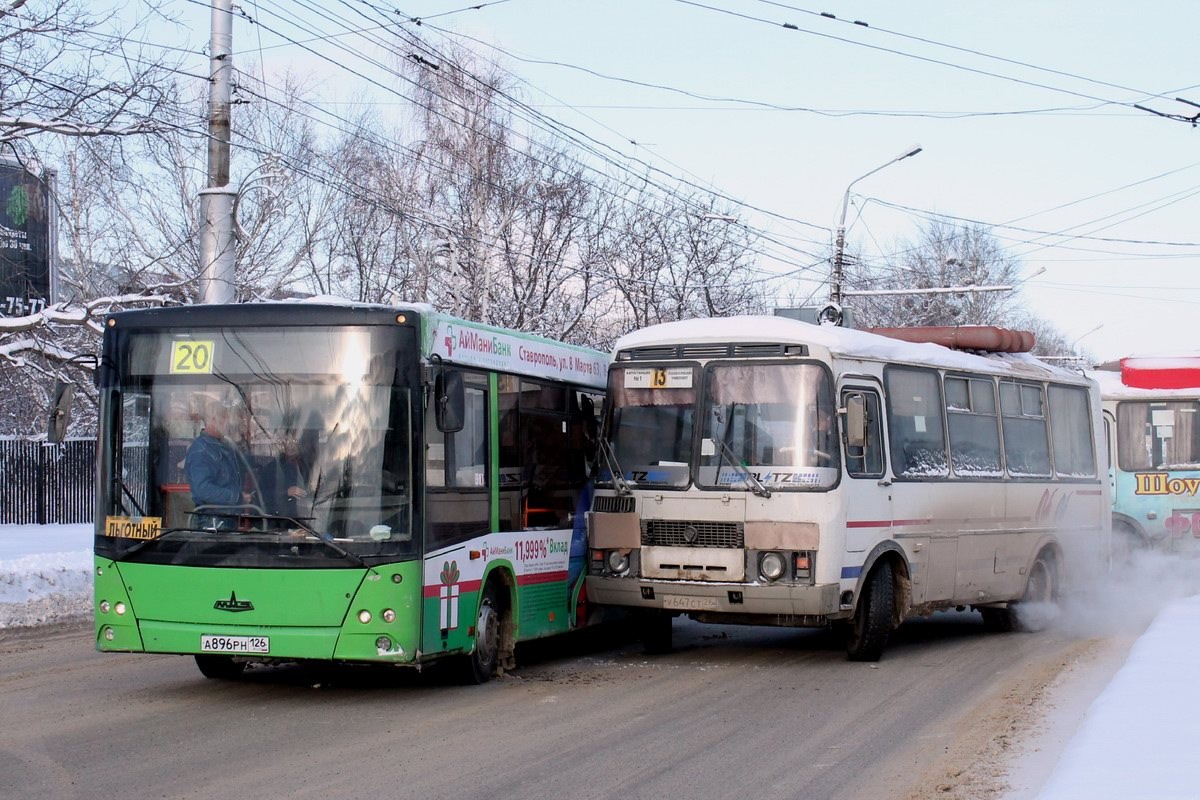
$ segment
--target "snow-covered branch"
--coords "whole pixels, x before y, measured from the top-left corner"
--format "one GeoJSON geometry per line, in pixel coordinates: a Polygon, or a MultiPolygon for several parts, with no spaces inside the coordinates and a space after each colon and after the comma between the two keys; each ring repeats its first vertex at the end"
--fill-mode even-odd
{"type": "Polygon", "coordinates": [[[47,132],[77,137],[116,136],[128,136],[161,133],[168,130],[173,130],[176,126],[168,124],[159,124],[146,119],[126,126],[97,126],[60,120],[43,120],[25,117],[0,116],[0,142],[6,142],[27,136],[30,131],[47,132]]]}

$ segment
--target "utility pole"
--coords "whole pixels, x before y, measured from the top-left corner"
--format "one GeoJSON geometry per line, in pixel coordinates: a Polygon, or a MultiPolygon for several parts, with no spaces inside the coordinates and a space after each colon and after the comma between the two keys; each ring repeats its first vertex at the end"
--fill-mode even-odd
{"type": "Polygon", "coordinates": [[[236,259],[236,243],[233,220],[233,210],[236,190],[229,186],[230,165],[232,79],[232,0],[211,0],[209,132],[207,187],[199,192],[200,199],[199,265],[201,270],[200,291],[202,303],[233,303],[236,259]]]}
{"type": "Polygon", "coordinates": [[[849,201],[850,191],[854,184],[894,163],[918,154],[923,150],[919,145],[914,145],[902,154],[854,180],[848,185],[844,194],[836,235],[834,260],[831,278],[830,295],[829,299],[831,304],[840,307],[843,297],[842,285],[843,281],[843,261],[845,237],[845,219],[849,201]]]}

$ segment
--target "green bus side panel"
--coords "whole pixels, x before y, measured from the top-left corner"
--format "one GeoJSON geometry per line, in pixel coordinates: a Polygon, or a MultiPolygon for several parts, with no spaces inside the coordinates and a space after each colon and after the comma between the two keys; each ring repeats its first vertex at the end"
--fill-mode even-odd
{"type": "Polygon", "coordinates": [[[386,565],[370,569],[228,569],[106,562],[98,559],[97,566],[106,566],[96,580],[97,649],[110,650],[185,653],[199,653],[201,635],[270,637],[270,650],[263,655],[271,658],[338,659],[403,663],[415,659],[420,625],[420,562],[386,565]],[[121,618],[114,614],[115,598],[123,598],[128,610],[121,618]],[[100,612],[100,599],[110,602],[110,613],[100,612]],[[106,638],[104,627],[114,627],[113,640],[106,638]],[[394,611],[395,621],[387,622],[384,611],[394,611]],[[360,621],[361,611],[369,612],[369,622],[360,621]],[[385,636],[387,647],[378,646],[385,636]]]}
{"type": "Polygon", "coordinates": [[[518,636],[520,640],[539,638],[565,632],[570,629],[570,615],[566,588],[563,583],[557,582],[537,583],[519,586],[518,594],[520,614],[518,630],[518,636]]]}
{"type": "Polygon", "coordinates": [[[475,627],[482,584],[477,581],[458,584],[458,594],[453,594],[448,586],[443,596],[442,587],[436,585],[426,588],[424,599],[422,639],[422,652],[429,654],[465,653],[473,651],[475,627]]]}

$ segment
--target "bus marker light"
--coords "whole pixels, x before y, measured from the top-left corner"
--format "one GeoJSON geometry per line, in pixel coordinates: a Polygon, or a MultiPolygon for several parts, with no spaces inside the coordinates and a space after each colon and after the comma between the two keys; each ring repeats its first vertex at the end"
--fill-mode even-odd
{"type": "Polygon", "coordinates": [[[403,581],[403,577],[401,574],[397,573],[392,575],[392,581],[398,584],[403,581]]]}
{"type": "Polygon", "coordinates": [[[107,600],[102,600],[99,604],[99,608],[101,612],[106,614],[109,613],[111,606],[107,600]]]}
{"type": "Polygon", "coordinates": [[[115,606],[115,610],[118,615],[124,615],[126,611],[126,605],[122,602],[118,602],[115,606]]]}
{"type": "Polygon", "coordinates": [[[390,609],[385,609],[381,615],[384,621],[389,623],[394,622],[396,618],[396,614],[394,610],[390,609]]]}
{"type": "Polygon", "coordinates": [[[371,613],[367,610],[363,609],[358,614],[358,619],[362,624],[366,624],[370,622],[372,618],[371,613]]]}
{"type": "Polygon", "coordinates": [[[797,570],[806,570],[810,569],[810,557],[805,553],[796,553],[795,564],[797,570]]]}
{"type": "Polygon", "coordinates": [[[113,641],[115,637],[115,631],[110,627],[105,627],[103,634],[105,639],[109,641],[113,641]]]}

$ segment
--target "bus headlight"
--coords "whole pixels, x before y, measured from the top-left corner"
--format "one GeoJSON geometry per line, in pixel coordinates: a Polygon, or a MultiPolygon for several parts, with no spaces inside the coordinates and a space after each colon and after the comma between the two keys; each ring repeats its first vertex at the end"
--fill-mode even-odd
{"type": "Polygon", "coordinates": [[[612,550],[608,552],[606,561],[608,569],[611,573],[619,575],[625,573],[629,567],[629,558],[627,554],[619,550],[612,550]]]}
{"type": "Polygon", "coordinates": [[[115,637],[115,633],[113,628],[109,627],[105,627],[103,631],[104,638],[108,641],[113,641],[115,637]]]}
{"type": "Polygon", "coordinates": [[[114,608],[117,615],[124,615],[126,612],[126,605],[122,602],[117,602],[114,608]]]}
{"type": "Polygon", "coordinates": [[[784,574],[786,567],[786,563],[783,557],[779,552],[764,552],[759,559],[759,570],[762,577],[769,581],[775,581],[781,578],[784,574]]]}

